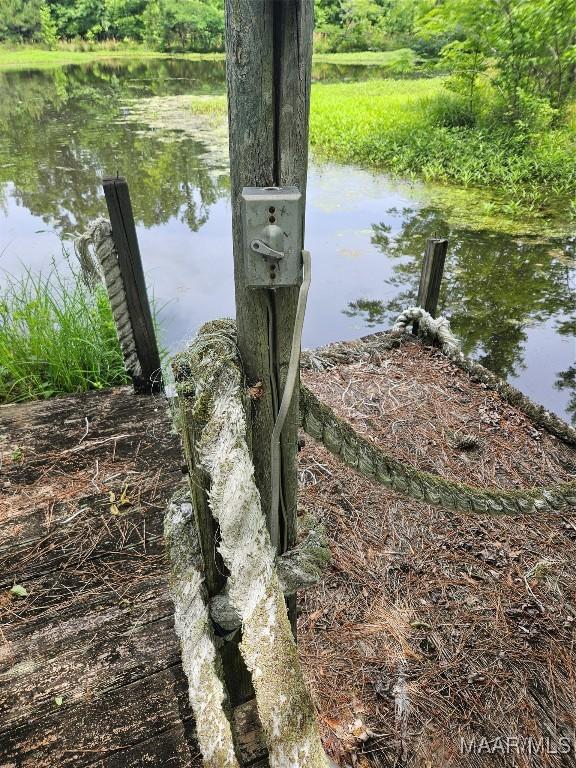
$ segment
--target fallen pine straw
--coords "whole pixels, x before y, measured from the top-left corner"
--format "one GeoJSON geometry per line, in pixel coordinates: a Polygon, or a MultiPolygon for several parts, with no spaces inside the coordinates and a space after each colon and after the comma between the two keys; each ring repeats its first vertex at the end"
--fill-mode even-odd
{"type": "MultiPolygon", "coordinates": [[[[460,738],[531,738],[549,738],[548,747],[559,750],[560,734],[574,739],[576,703],[574,660],[576,518],[488,518],[459,516],[406,499],[357,475],[307,437],[300,455],[301,503],[325,522],[333,559],[322,583],[300,594],[299,652],[318,710],[325,747],[341,765],[447,768],[454,766],[575,766],[573,741],[569,755],[487,751],[460,754],[460,738]]],[[[0,523],[5,541],[0,554],[7,587],[22,582],[30,592],[26,601],[5,597],[3,652],[8,667],[26,660],[26,636],[41,631],[40,662],[73,623],[76,648],[97,641],[106,653],[119,643],[116,634],[95,636],[105,618],[118,623],[132,615],[130,630],[169,613],[159,508],[180,478],[178,450],[161,413],[127,392],[29,405],[26,409],[72,409],[77,402],[77,421],[67,424],[59,415],[55,434],[43,420],[43,428],[12,430],[4,446],[0,523]],[[128,483],[131,505],[112,513],[109,492],[119,495],[128,483]],[[86,405],[101,401],[84,436],[86,405]],[[90,445],[106,437],[129,433],[134,438],[90,445]]],[[[451,479],[482,486],[520,487],[570,480],[576,468],[576,453],[550,436],[434,350],[407,342],[376,359],[338,366],[326,373],[302,372],[304,382],[360,432],[397,457],[451,479]]],[[[14,726],[45,716],[59,691],[48,686],[14,708],[14,726]]],[[[66,696],[80,708],[88,694],[98,696],[109,681],[94,679],[89,664],[78,676],[69,678],[66,696]]],[[[86,710],[87,726],[75,748],[91,747],[90,734],[99,724],[94,714],[86,710]]],[[[155,660],[143,654],[143,675],[154,668],[155,660]]],[[[45,765],[58,760],[53,750],[45,765]]]]}
{"type": "MultiPolygon", "coordinates": [[[[357,475],[308,437],[300,454],[301,502],[325,522],[333,559],[323,583],[301,595],[299,649],[320,714],[325,746],[342,765],[389,766],[543,766],[576,765],[574,659],[576,518],[542,517],[538,520],[474,518],[457,515],[404,498],[357,475]],[[506,747],[506,737],[517,737],[518,746],[506,747]]],[[[450,479],[476,485],[518,488],[573,479],[576,452],[536,427],[520,412],[477,383],[435,350],[407,342],[373,360],[363,360],[324,372],[303,371],[303,382],[359,432],[399,458],[450,479]]]]}

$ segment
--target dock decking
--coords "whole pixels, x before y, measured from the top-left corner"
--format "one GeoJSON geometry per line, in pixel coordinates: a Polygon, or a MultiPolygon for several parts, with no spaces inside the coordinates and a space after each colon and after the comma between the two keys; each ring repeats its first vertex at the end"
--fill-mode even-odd
{"type": "MultiPolygon", "coordinates": [[[[574,634],[576,622],[576,517],[572,514],[505,517],[458,515],[377,486],[344,465],[307,436],[299,453],[299,504],[325,523],[333,559],[321,583],[299,594],[298,650],[315,703],[325,748],[339,764],[375,768],[493,768],[515,764],[534,768],[576,766],[576,719],[574,634]],[[550,744],[547,754],[504,754],[461,750],[461,740],[499,739],[507,734],[550,744]],[[410,706],[398,717],[399,690],[410,706]]],[[[138,396],[126,389],[3,407],[0,415],[0,768],[68,766],[201,768],[173,624],[162,535],[162,513],[176,486],[183,482],[181,451],[164,398],[138,396]],[[8,593],[14,583],[26,588],[27,596],[19,598],[8,593]]],[[[576,471],[576,453],[433,350],[412,342],[324,373],[303,371],[304,383],[365,436],[404,461],[447,478],[486,487],[521,488],[569,480],[576,471]],[[473,434],[474,446],[457,438],[473,434]]],[[[247,744],[254,768],[261,764],[258,744],[247,744]]]]}
{"type": "Polygon", "coordinates": [[[172,427],[166,399],[137,396],[125,389],[0,408],[0,435],[2,440],[0,569],[3,622],[0,657],[0,766],[168,766],[178,768],[201,766],[173,624],[173,609],[167,589],[161,517],[167,500],[182,480],[180,445],[172,427]],[[28,591],[26,599],[14,599],[6,592],[16,582],[28,591]]]}

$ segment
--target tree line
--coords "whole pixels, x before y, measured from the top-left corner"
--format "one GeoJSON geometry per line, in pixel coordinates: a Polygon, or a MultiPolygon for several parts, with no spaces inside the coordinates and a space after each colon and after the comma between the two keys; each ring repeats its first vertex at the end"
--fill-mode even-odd
{"type": "Polygon", "coordinates": [[[78,39],[90,42],[100,42],[108,40],[137,42],[159,51],[218,51],[223,49],[224,27],[223,0],[0,0],[0,40],[14,42],[40,42],[52,48],[61,40],[73,40],[78,39]]]}
{"type": "MultiPolygon", "coordinates": [[[[0,0],[0,40],[19,42],[42,42],[51,46],[58,41],[78,38],[89,41],[126,40],[143,43],[158,50],[214,51],[223,50],[224,18],[224,0],[0,0]]],[[[421,0],[315,0],[317,49],[333,51],[384,50],[411,38],[421,0]]]]}
{"type": "MultiPolygon", "coordinates": [[[[408,46],[452,75],[449,85],[459,96],[459,109],[445,118],[459,124],[478,121],[485,103],[487,89],[499,94],[502,123],[508,123],[529,118],[533,128],[545,127],[562,115],[575,96],[576,74],[576,0],[315,0],[315,50],[319,52],[339,52],[394,49],[408,46]]],[[[97,43],[110,40],[136,42],[158,51],[222,51],[224,44],[224,0],[0,0],[0,42],[39,42],[53,48],[62,40],[79,40],[97,43]]]]}

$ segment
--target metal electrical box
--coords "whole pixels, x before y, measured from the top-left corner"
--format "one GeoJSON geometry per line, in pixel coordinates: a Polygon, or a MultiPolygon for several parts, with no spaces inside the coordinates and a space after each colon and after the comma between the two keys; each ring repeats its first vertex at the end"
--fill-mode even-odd
{"type": "Polygon", "coordinates": [[[301,195],[297,187],[245,187],[242,191],[242,223],[244,243],[245,274],[247,287],[256,288],[272,288],[301,285],[302,279],[302,224],[301,195]]]}

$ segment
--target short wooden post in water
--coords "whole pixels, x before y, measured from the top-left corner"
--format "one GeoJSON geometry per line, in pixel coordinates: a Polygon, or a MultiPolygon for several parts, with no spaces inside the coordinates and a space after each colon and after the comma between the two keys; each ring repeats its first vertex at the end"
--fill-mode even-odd
{"type": "MultiPolygon", "coordinates": [[[[436,314],[448,243],[448,239],[430,238],[427,242],[426,250],[424,255],[416,305],[421,307],[435,318],[436,314]]],[[[413,325],[413,333],[416,334],[418,330],[418,324],[416,320],[413,325]]]]}
{"type": "Polygon", "coordinates": [[[122,177],[107,177],[102,181],[112,230],[112,236],[118,258],[118,263],[124,286],[126,301],[142,375],[133,379],[134,390],[142,394],[162,391],[162,381],[160,373],[160,359],[146,287],[127,181],[122,177]]]}
{"type": "MultiPolygon", "coordinates": [[[[264,288],[253,289],[246,286],[241,208],[242,187],[297,186],[302,196],[302,233],[304,229],[304,210],[307,175],[309,107],[313,23],[313,0],[225,0],[233,241],[236,308],[239,349],[249,385],[262,383],[262,396],[252,403],[253,463],[263,509],[268,515],[271,504],[271,461],[270,442],[276,416],[274,393],[276,389],[280,401],[288,368],[299,289],[295,287],[280,288],[275,291],[264,288]]],[[[280,552],[292,547],[296,538],[297,488],[298,381],[281,435],[281,507],[284,511],[279,520],[280,552]]],[[[292,623],[295,630],[295,601],[292,597],[289,604],[292,623]]]]}

